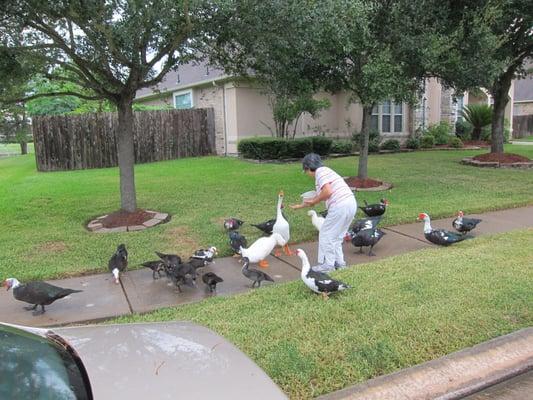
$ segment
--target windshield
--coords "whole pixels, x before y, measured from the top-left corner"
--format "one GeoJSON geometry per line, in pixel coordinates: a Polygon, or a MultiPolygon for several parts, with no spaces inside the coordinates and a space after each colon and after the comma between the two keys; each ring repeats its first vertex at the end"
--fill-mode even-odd
{"type": "Polygon", "coordinates": [[[66,343],[62,342],[60,338],[52,334],[47,337],[43,337],[9,326],[0,325],[0,399],[62,400],[92,400],[91,392],[86,373],[80,361],[66,343]]]}

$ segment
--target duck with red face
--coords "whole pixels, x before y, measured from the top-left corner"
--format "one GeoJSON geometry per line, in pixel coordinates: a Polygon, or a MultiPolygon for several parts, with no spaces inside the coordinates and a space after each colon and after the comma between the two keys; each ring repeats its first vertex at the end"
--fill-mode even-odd
{"type": "Polygon", "coordinates": [[[431,227],[430,218],[427,213],[420,213],[417,219],[420,221],[424,221],[424,235],[427,240],[435,244],[443,246],[448,246],[455,243],[462,241],[469,237],[460,234],[442,229],[434,229],[431,227]]]}
{"type": "Polygon", "coordinates": [[[467,233],[474,229],[482,220],[481,219],[471,218],[465,218],[464,216],[464,212],[459,210],[457,218],[453,220],[452,225],[456,230],[462,233],[467,233]]]}

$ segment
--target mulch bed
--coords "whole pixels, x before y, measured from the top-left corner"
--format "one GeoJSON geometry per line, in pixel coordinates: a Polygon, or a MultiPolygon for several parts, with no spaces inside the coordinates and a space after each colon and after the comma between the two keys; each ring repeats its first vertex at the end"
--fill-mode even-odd
{"type": "Polygon", "coordinates": [[[151,219],[155,214],[142,209],[138,209],[133,212],[128,212],[120,210],[107,215],[107,216],[99,221],[104,228],[114,228],[126,226],[142,225],[145,222],[151,219]]]}
{"type": "Polygon", "coordinates": [[[383,183],[382,181],[376,180],[369,178],[361,179],[357,177],[350,177],[344,179],[348,186],[354,188],[372,188],[381,186],[383,183]]]}
{"type": "Polygon", "coordinates": [[[502,164],[508,164],[520,162],[527,162],[532,161],[526,157],[512,153],[487,153],[479,155],[473,157],[474,160],[485,162],[498,162],[502,164]]]}

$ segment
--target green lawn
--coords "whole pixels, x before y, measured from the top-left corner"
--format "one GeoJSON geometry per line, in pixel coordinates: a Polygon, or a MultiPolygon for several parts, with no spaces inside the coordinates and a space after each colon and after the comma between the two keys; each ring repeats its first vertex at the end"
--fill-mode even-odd
{"type": "Polygon", "coordinates": [[[517,141],[522,141],[533,142],[533,134],[532,136],[522,137],[523,138],[513,139],[517,141]]]}
{"type": "MultiPolygon", "coordinates": [[[[20,155],[20,145],[17,143],[0,143],[0,156],[8,154],[11,155],[20,155]]],[[[28,143],[28,152],[29,154],[34,153],[34,144],[32,143],[28,143]]]]}
{"type": "MultiPolygon", "coordinates": [[[[136,179],[139,207],[171,213],[173,219],[168,223],[145,231],[119,234],[94,234],[85,230],[84,226],[91,218],[119,209],[118,168],[46,173],[36,172],[34,155],[20,157],[0,158],[0,219],[4,227],[0,231],[0,276],[13,276],[23,280],[49,278],[106,270],[107,261],[119,243],[125,243],[130,253],[130,264],[133,268],[141,262],[154,258],[154,250],[186,255],[198,247],[212,245],[219,247],[224,255],[230,255],[226,235],[222,228],[222,219],[233,215],[247,221],[242,231],[251,241],[260,234],[250,223],[261,222],[274,216],[278,190],[285,190],[287,203],[299,202],[299,194],[313,188],[313,181],[301,172],[300,164],[256,164],[229,158],[212,157],[185,159],[136,166],[136,179]]],[[[468,213],[533,204],[533,175],[531,171],[482,169],[460,165],[459,161],[463,156],[477,154],[481,151],[429,151],[370,156],[369,175],[394,183],[391,192],[357,193],[358,200],[375,201],[385,195],[392,203],[384,221],[385,225],[412,222],[422,210],[434,217],[450,216],[460,209],[468,213]]],[[[304,210],[294,211],[287,208],[286,213],[292,225],[292,241],[316,240],[316,234],[304,210]]],[[[325,163],[345,175],[354,175],[357,158],[351,157],[329,160],[325,163]]],[[[533,158],[533,146],[508,145],[507,150],[533,158]]]]}
{"type": "Polygon", "coordinates": [[[112,322],[190,320],[209,327],[234,343],[257,363],[293,399],[306,399],[430,360],[533,324],[533,254],[531,247],[533,233],[531,229],[492,236],[484,236],[447,248],[433,248],[394,257],[377,262],[355,266],[333,275],[352,285],[353,289],[334,295],[327,301],[311,292],[299,281],[268,287],[229,297],[214,297],[200,303],[159,310],[150,314],[122,317],[112,322]]]}

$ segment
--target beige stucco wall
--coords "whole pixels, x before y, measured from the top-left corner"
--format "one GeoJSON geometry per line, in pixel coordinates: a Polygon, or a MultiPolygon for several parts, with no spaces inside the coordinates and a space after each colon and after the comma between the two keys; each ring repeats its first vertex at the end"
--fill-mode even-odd
{"type": "Polygon", "coordinates": [[[533,115],[533,101],[529,101],[531,102],[521,102],[519,103],[515,102],[513,108],[514,116],[533,115]]]}

